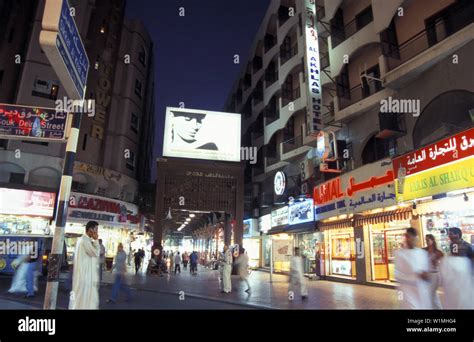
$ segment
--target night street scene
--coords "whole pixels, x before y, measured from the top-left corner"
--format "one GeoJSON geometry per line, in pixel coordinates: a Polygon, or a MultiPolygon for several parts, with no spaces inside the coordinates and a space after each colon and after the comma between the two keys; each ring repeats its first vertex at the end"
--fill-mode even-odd
{"type": "Polygon", "coordinates": [[[455,341],[461,329],[473,341],[474,271],[474,0],[0,0],[0,315],[23,318],[4,323],[22,337],[66,334],[61,315],[83,319],[91,315],[117,312],[117,326],[144,310],[175,312],[179,310],[259,312],[290,310],[303,314],[308,311],[353,317],[396,315],[383,321],[398,327],[383,333],[416,338],[431,336],[455,341]],[[44,315],[57,319],[56,328],[40,322],[44,315]]]}

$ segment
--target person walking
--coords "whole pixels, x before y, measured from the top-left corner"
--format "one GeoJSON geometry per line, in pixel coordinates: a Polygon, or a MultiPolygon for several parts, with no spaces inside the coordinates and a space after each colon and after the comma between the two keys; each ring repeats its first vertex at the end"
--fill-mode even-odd
{"type": "Polygon", "coordinates": [[[120,290],[124,291],[127,297],[127,301],[132,299],[131,292],[130,288],[124,284],[127,267],[127,255],[123,247],[123,243],[118,244],[117,252],[112,270],[115,274],[114,284],[113,284],[111,296],[107,301],[107,303],[116,303],[120,290]]]}
{"type": "Polygon", "coordinates": [[[222,292],[225,293],[230,293],[232,288],[231,286],[231,282],[232,260],[232,255],[231,251],[227,245],[225,245],[224,248],[224,255],[223,276],[223,288],[222,292]]]}
{"type": "Polygon", "coordinates": [[[241,281],[245,282],[247,289],[244,291],[247,292],[250,296],[251,292],[251,288],[250,284],[248,280],[249,272],[248,274],[249,263],[249,259],[247,254],[244,248],[240,247],[239,255],[235,262],[238,268],[238,272],[241,281]]]}
{"type": "Polygon", "coordinates": [[[290,266],[290,291],[294,293],[298,286],[302,300],[306,300],[308,296],[307,288],[306,286],[306,282],[304,278],[303,263],[302,257],[300,255],[300,250],[297,246],[294,249],[294,254],[291,259],[290,266]]]}
{"type": "Polygon", "coordinates": [[[143,260],[141,251],[139,250],[137,250],[134,254],[135,272],[135,274],[137,274],[141,267],[142,261],[143,260]]]}
{"type": "Polygon", "coordinates": [[[98,241],[98,223],[95,221],[89,221],[86,225],[86,233],[78,239],[74,255],[73,280],[73,286],[70,296],[69,309],[98,309],[99,305],[99,269],[100,247],[98,241]]]}
{"type": "Polygon", "coordinates": [[[428,252],[420,248],[416,247],[418,240],[418,234],[415,228],[408,228],[405,233],[406,247],[395,251],[395,277],[398,282],[401,295],[399,298],[402,302],[402,307],[406,309],[432,309],[432,302],[430,294],[429,272],[430,268],[430,262],[428,252]]]}
{"type": "Polygon", "coordinates": [[[427,247],[423,248],[428,252],[428,254],[430,261],[430,266],[428,274],[429,274],[430,286],[431,303],[433,309],[442,309],[441,303],[437,291],[440,282],[439,271],[440,260],[444,256],[442,251],[437,248],[437,244],[435,238],[432,234],[427,234],[425,237],[427,247]]]}
{"type": "Polygon", "coordinates": [[[174,266],[175,264],[174,273],[176,274],[177,272],[181,273],[180,262],[181,264],[181,257],[179,251],[175,253],[174,260],[174,266]]]}
{"type": "Polygon", "coordinates": [[[474,309],[474,297],[473,260],[473,253],[472,246],[467,242],[462,239],[462,230],[456,226],[448,229],[448,236],[450,240],[450,254],[443,258],[440,265],[440,270],[441,282],[444,289],[444,309],[474,309]]]}
{"type": "Polygon", "coordinates": [[[184,269],[187,269],[187,267],[189,259],[189,256],[186,250],[182,255],[182,261],[184,269]]]}
{"type": "Polygon", "coordinates": [[[101,239],[99,239],[100,252],[99,261],[99,278],[100,282],[102,282],[103,276],[103,272],[105,265],[105,254],[106,252],[105,247],[103,244],[103,240],[101,239]]]}
{"type": "Polygon", "coordinates": [[[196,251],[193,251],[190,256],[190,272],[192,275],[196,275],[197,273],[197,272],[198,255],[196,251]]]}
{"type": "Polygon", "coordinates": [[[27,266],[26,269],[26,287],[27,293],[24,298],[30,298],[35,296],[35,284],[36,272],[38,264],[38,252],[34,253],[36,254],[29,254],[27,257],[25,262],[27,266]]]}

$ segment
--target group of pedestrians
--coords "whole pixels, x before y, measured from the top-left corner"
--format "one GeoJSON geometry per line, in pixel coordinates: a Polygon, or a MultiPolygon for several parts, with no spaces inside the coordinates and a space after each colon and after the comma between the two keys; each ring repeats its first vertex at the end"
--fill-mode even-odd
{"type": "Polygon", "coordinates": [[[418,242],[418,234],[416,229],[408,228],[405,235],[406,247],[395,252],[395,276],[399,284],[400,294],[399,298],[402,302],[403,307],[409,309],[474,309],[474,273],[473,250],[471,245],[462,239],[462,230],[456,227],[447,229],[450,242],[450,251],[447,256],[438,248],[435,237],[429,233],[425,238],[427,247],[423,249],[416,247],[418,242]],[[444,302],[442,305],[437,290],[441,285],[444,290],[444,302]]]}

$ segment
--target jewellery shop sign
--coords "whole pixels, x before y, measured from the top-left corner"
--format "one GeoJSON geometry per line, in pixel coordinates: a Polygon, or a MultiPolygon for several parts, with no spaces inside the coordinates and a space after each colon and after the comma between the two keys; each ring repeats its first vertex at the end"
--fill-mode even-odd
{"type": "Polygon", "coordinates": [[[474,128],[470,129],[422,148],[396,158],[393,161],[394,173],[397,179],[395,183],[396,189],[397,201],[401,202],[467,188],[474,187],[474,128]]]}
{"type": "Polygon", "coordinates": [[[88,195],[72,192],[70,197],[68,213],[68,218],[74,220],[82,220],[86,221],[91,220],[110,223],[135,224],[139,223],[138,210],[136,205],[116,200],[105,199],[98,196],[88,195]]]}
{"type": "Polygon", "coordinates": [[[315,186],[313,190],[313,196],[315,208],[315,219],[320,220],[344,214],[357,213],[373,209],[396,205],[396,198],[394,184],[394,174],[391,159],[384,159],[384,160],[369,164],[319,185],[315,186]]]}

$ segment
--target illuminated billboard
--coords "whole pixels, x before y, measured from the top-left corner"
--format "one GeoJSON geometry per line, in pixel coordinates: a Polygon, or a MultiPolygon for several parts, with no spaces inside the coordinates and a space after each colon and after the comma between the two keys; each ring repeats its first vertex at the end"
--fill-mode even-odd
{"type": "Polygon", "coordinates": [[[167,107],[166,113],[163,152],[163,157],[175,157],[199,159],[240,162],[241,119],[241,114],[189,109],[185,108],[177,108],[167,107]]]}

